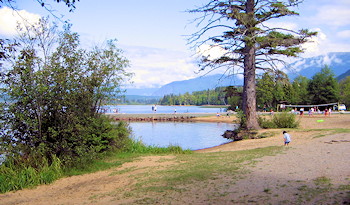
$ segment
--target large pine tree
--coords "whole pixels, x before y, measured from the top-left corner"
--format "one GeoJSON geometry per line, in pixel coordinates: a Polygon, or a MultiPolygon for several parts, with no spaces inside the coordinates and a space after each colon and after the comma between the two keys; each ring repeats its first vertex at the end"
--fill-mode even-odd
{"type": "Polygon", "coordinates": [[[302,52],[301,44],[307,41],[309,37],[316,35],[316,32],[310,32],[306,30],[295,31],[281,28],[275,28],[269,27],[267,23],[272,20],[287,16],[298,15],[298,13],[288,9],[299,4],[301,0],[212,0],[207,4],[189,12],[204,14],[200,18],[196,19],[200,30],[192,35],[190,42],[196,48],[206,46],[219,48],[223,53],[218,57],[203,54],[200,66],[202,70],[208,69],[213,70],[219,68],[225,67],[227,73],[236,74],[236,68],[243,68],[244,81],[243,98],[243,103],[242,107],[247,120],[247,129],[259,129],[256,110],[256,69],[262,69],[272,71],[276,69],[276,62],[281,62],[281,56],[296,56],[302,52]]]}

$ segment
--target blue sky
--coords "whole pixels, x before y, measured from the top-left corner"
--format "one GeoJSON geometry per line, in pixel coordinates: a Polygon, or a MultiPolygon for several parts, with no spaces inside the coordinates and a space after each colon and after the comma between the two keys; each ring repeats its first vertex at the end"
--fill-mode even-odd
{"type": "MultiPolygon", "coordinates": [[[[195,74],[198,69],[193,56],[194,52],[187,43],[186,37],[198,30],[195,25],[190,23],[196,16],[185,11],[189,9],[193,9],[208,2],[208,0],[137,0],[130,1],[110,0],[98,1],[94,0],[81,0],[76,5],[76,9],[73,13],[69,13],[67,8],[62,4],[57,4],[52,1],[48,1],[56,11],[57,15],[64,15],[63,19],[69,19],[73,26],[73,31],[78,32],[81,37],[82,44],[87,47],[100,44],[107,39],[118,39],[119,47],[124,50],[124,54],[131,62],[130,72],[135,72],[133,87],[157,87],[173,81],[190,79],[204,74],[195,74]]],[[[350,0],[331,1],[327,0],[305,0],[296,10],[301,16],[284,18],[271,22],[274,26],[279,25],[293,29],[308,28],[319,32],[318,36],[310,43],[305,45],[306,51],[304,57],[316,56],[330,52],[350,51],[350,0]]],[[[35,19],[41,16],[47,16],[48,12],[39,5],[36,0],[18,0],[17,7],[22,15],[30,19],[35,19]]],[[[0,37],[15,35],[14,27],[16,23],[16,17],[10,16],[14,13],[9,11],[10,9],[3,7],[0,11],[0,37]]]]}

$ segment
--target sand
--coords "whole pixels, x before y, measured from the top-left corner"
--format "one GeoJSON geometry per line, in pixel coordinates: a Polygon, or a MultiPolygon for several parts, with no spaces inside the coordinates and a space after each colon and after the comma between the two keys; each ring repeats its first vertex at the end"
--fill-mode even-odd
{"type": "MultiPolygon", "coordinates": [[[[350,115],[342,114],[335,114],[329,117],[321,116],[305,116],[300,119],[301,128],[288,130],[292,137],[292,142],[281,154],[260,158],[258,162],[253,165],[246,165],[247,174],[238,180],[228,179],[220,175],[210,183],[216,188],[198,189],[197,183],[186,187],[187,191],[176,196],[172,202],[166,201],[167,204],[350,204],[350,132],[344,132],[336,133],[329,129],[340,128],[350,129],[350,115]],[[214,193],[221,193],[214,197],[207,198],[214,193]],[[322,118],[323,122],[316,122],[322,118]],[[225,183],[227,186],[218,186],[225,183]]],[[[116,192],[128,193],[127,186],[136,183],[138,174],[146,173],[151,169],[165,169],[174,162],[170,160],[174,156],[151,156],[142,158],[137,161],[126,163],[121,167],[95,173],[61,179],[49,185],[42,185],[32,189],[27,189],[0,195],[0,204],[134,204],[133,197],[116,198],[116,192]],[[133,171],[123,172],[128,169],[133,171]]],[[[266,132],[272,137],[239,141],[212,148],[196,151],[199,153],[244,150],[272,146],[283,146],[282,130],[278,129],[259,130],[260,134],[266,132]]],[[[216,122],[232,122],[235,117],[214,117],[198,118],[196,120],[216,122]]],[[[151,202],[144,202],[144,204],[154,204],[151,202]]],[[[159,200],[157,204],[164,204],[159,200]]]]}

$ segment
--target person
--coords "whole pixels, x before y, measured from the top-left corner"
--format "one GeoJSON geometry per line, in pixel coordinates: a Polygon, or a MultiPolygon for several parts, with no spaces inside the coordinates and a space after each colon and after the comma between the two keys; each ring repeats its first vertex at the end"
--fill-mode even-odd
{"type": "Polygon", "coordinates": [[[285,131],[283,131],[284,143],[285,146],[288,146],[291,141],[291,136],[285,131]]]}
{"type": "Polygon", "coordinates": [[[300,115],[303,116],[304,112],[304,108],[300,108],[300,115]]]}

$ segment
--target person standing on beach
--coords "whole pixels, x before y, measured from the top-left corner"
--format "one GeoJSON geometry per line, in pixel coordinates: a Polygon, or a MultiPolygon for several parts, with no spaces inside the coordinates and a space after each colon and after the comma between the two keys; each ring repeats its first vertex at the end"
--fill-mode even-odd
{"type": "Polygon", "coordinates": [[[283,131],[284,143],[285,146],[288,146],[291,141],[291,136],[285,131],[283,131]]]}

